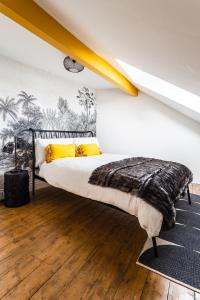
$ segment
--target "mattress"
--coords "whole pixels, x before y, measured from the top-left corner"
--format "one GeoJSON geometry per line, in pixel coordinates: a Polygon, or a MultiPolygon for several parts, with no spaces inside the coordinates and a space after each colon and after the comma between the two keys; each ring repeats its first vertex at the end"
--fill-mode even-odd
{"type": "Polygon", "coordinates": [[[49,163],[44,162],[41,166],[39,174],[42,177],[51,185],[90,199],[115,206],[138,218],[140,225],[147,233],[150,238],[159,235],[163,219],[162,215],[159,211],[137,196],[122,192],[116,189],[94,185],[88,183],[89,178],[93,170],[102,165],[129,157],[130,156],[123,155],[104,153],[104,154],[97,156],[80,157],[70,158],[65,158],[54,160],[53,162],[49,163]]]}

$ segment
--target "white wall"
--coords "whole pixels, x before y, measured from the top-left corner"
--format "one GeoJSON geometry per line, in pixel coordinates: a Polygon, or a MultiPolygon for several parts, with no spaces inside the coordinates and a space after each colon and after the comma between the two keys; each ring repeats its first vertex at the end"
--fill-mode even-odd
{"type": "Polygon", "coordinates": [[[200,183],[200,124],[185,116],[162,103],[144,94],[140,94],[139,97],[131,97],[122,92],[117,89],[111,89],[107,90],[97,90],[97,135],[105,152],[122,153],[127,153],[136,156],[141,156],[152,157],[176,161],[184,164],[190,168],[194,175],[194,182],[200,183]]]}
{"type": "MultiPolygon", "coordinates": [[[[78,84],[48,72],[35,68],[23,64],[0,55],[0,97],[4,98],[8,96],[16,99],[18,94],[21,90],[25,90],[29,94],[33,94],[38,99],[39,103],[42,108],[55,108],[59,96],[63,97],[69,101],[70,108],[76,112],[80,112],[80,107],[76,98],[78,89],[82,87],[82,84],[78,84]]],[[[1,117],[0,115],[0,122],[3,126],[1,117]]]]}
{"type": "MultiPolygon", "coordinates": [[[[28,95],[32,95],[36,98],[35,105],[40,109],[40,113],[43,115],[42,120],[44,119],[44,115],[47,111],[53,111],[57,114],[52,115],[54,120],[59,119],[66,130],[73,130],[67,126],[74,121],[73,126],[78,125],[74,123],[78,121],[80,126],[84,124],[80,116],[84,116],[84,107],[79,104],[79,100],[77,98],[78,92],[83,86],[58,76],[20,63],[0,55],[0,98],[5,101],[7,97],[14,98],[14,101],[17,106],[18,110],[14,119],[7,113],[5,121],[3,118],[2,110],[0,108],[0,192],[3,187],[3,175],[5,171],[13,167],[13,159],[12,161],[13,154],[3,153],[3,140],[1,134],[3,129],[14,129],[10,124],[22,124],[22,126],[28,126],[27,128],[31,127],[28,122],[28,118],[23,113],[23,109],[22,105],[17,104],[20,97],[19,96],[20,91],[25,91],[28,95]],[[72,114],[72,118],[77,120],[71,120],[69,113],[62,117],[59,113],[57,105],[59,97],[66,99],[70,109],[72,112],[77,114],[75,119],[72,114]],[[23,122],[21,121],[23,117],[23,122]]],[[[47,128],[41,127],[44,129],[59,129],[57,124],[55,121],[55,128],[47,128]]],[[[5,142],[13,141],[13,136],[5,142]]],[[[93,108],[92,114],[95,110],[95,104],[93,108]]],[[[95,91],[90,89],[90,91],[95,92],[95,91]]],[[[72,77],[76,75],[73,73],[72,77]]],[[[37,117],[39,114],[37,110],[37,117]]],[[[0,197],[1,199],[1,192],[0,197]]]]}
{"type": "MultiPolygon", "coordinates": [[[[19,93],[24,90],[29,95],[33,95],[36,99],[33,103],[40,108],[40,112],[44,114],[48,111],[53,111],[55,114],[55,119],[58,118],[58,99],[61,97],[66,100],[71,111],[80,116],[85,112],[84,107],[79,104],[79,98],[77,100],[78,90],[84,87],[82,84],[78,84],[55,75],[20,63],[0,55],[0,98],[5,101],[9,96],[9,99],[13,98],[18,110],[16,111],[17,115],[13,121],[13,117],[6,113],[6,119],[4,120],[2,111],[0,108],[0,136],[2,128],[9,128],[10,122],[18,123],[20,117],[22,117],[22,108],[17,103],[20,98],[19,93]]],[[[66,118],[60,119],[60,122],[66,130],[74,130],[77,128],[68,128],[68,124],[70,118],[67,114],[66,118]]],[[[46,129],[60,129],[56,123],[48,126],[55,126],[52,128],[43,128],[46,129]]],[[[76,116],[79,123],[81,128],[81,120],[76,116]]],[[[3,140],[0,138],[0,148],[3,140]]],[[[91,92],[95,93],[94,89],[90,89],[91,92]]],[[[92,113],[95,109],[94,105],[92,113]]]]}

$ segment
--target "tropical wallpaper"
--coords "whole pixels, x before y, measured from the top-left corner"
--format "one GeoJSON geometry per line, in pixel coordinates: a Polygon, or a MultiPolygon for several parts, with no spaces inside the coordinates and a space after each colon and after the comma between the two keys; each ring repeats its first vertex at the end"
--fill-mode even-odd
{"type": "Polygon", "coordinates": [[[37,99],[33,94],[29,94],[28,92],[23,90],[18,93],[15,98],[9,96],[5,97],[0,97],[0,117],[1,121],[0,132],[0,172],[1,174],[14,166],[14,135],[22,130],[30,128],[39,129],[66,130],[92,130],[95,134],[96,128],[96,105],[94,92],[86,87],[77,90],[76,100],[80,108],[79,113],[75,112],[70,106],[70,99],[61,96],[54,102],[56,103],[55,108],[49,107],[42,107],[40,103],[40,99],[37,99]]]}

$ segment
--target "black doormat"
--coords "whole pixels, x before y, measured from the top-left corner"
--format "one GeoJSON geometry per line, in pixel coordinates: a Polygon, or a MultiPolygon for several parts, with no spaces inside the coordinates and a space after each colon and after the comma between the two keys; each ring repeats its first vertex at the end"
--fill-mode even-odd
{"type": "Polygon", "coordinates": [[[189,205],[187,198],[181,199],[176,203],[176,211],[177,215],[176,220],[176,224],[174,228],[167,231],[162,231],[157,239],[159,257],[155,258],[151,239],[148,239],[145,244],[142,252],[137,262],[137,264],[141,265],[170,279],[194,290],[200,292],[200,196],[192,194],[191,193],[192,205],[189,205]]]}

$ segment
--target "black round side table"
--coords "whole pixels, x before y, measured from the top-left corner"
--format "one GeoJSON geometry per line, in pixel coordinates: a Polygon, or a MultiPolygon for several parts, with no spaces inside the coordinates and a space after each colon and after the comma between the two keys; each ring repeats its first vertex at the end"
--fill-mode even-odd
{"type": "Polygon", "coordinates": [[[29,202],[30,201],[29,188],[29,175],[27,170],[15,169],[14,169],[4,173],[4,193],[5,197],[4,198],[4,202],[5,206],[10,207],[16,207],[21,206],[29,202]]]}

